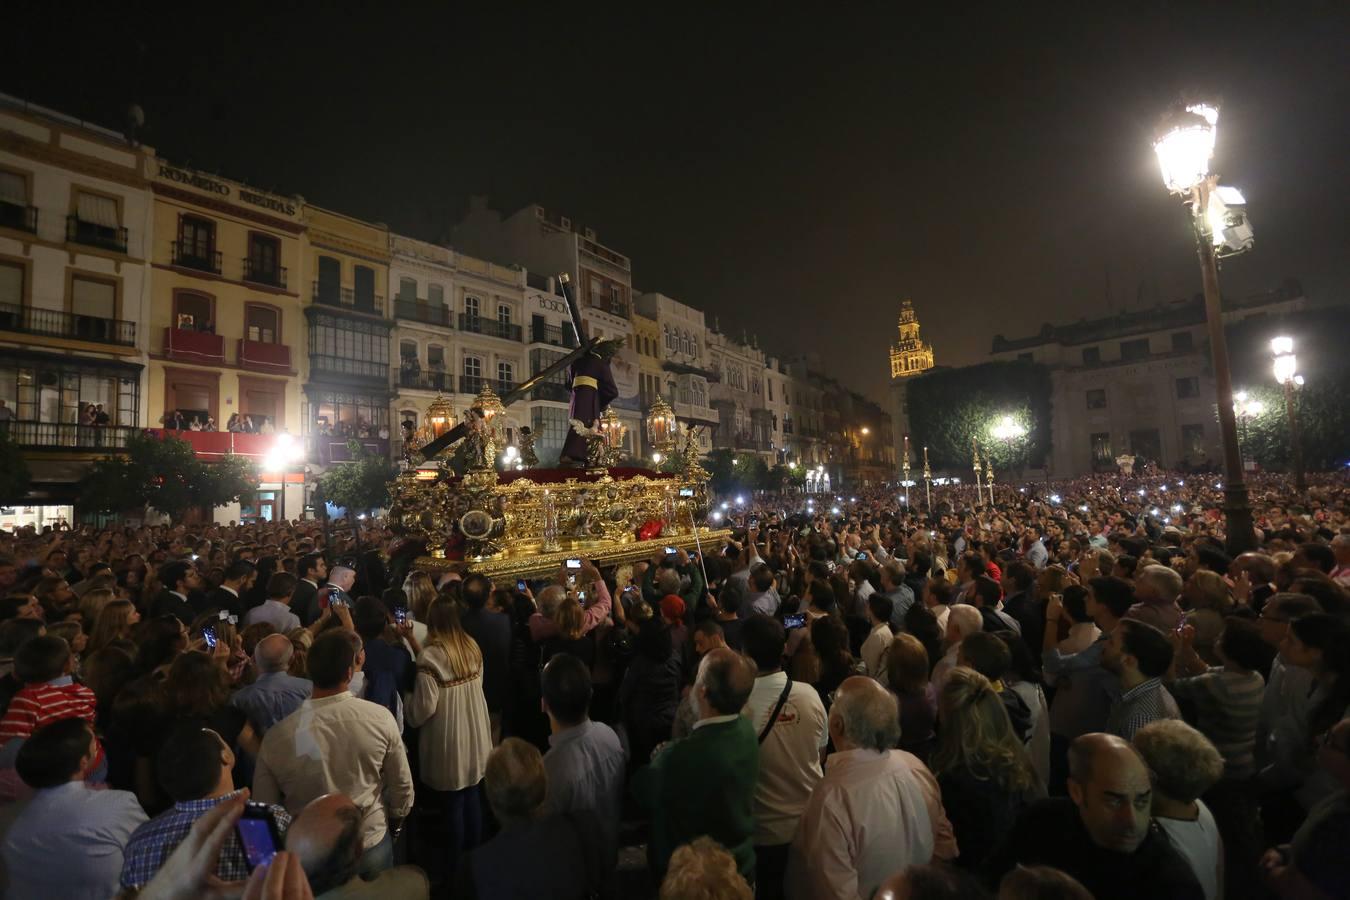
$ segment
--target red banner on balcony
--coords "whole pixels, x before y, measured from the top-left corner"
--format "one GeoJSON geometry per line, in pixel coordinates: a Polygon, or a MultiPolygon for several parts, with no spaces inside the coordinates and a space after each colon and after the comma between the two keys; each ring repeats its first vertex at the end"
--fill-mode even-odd
{"type": "Polygon", "coordinates": [[[185,441],[191,445],[195,454],[204,459],[218,458],[230,453],[254,459],[263,459],[278,445],[278,435],[274,435],[205,431],[176,431],[155,429],[151,432],[159,436],[169,436],[185,441]]]}
{"type": "Polygon", "coordinates": [[[171,358],[185,361],[224,364],[224,345],[222,337],[211,333],[168,327],[165,331],[165,354],[171,358]]]}
{"type": "Polygon", "coordinates": [[[290,347],[284,344],[268,343],[239,339],[237,354],[238,362],[241,367],[257,370],[284,372],[291,371],[290,347]]]}

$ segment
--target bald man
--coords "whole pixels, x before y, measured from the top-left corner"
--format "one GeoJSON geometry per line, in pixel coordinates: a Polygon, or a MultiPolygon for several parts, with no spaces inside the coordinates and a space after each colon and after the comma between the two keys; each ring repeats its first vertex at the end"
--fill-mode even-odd
{"type": "Polygon", "coordinates": [[[253,684],[243,687],[231,697],[230,704],[243,711],[260,738],[275,724],[296,711],[311,696],[312,684],[309,680],[292,676],[287,671],[293,655],[293,646],[289,638],[281,634],[273,634],[263,638],[256,645],[253,658],[259,677],[253,684]]]}
{"type": "Polygon", "coordinates": [[[692,693],[700,716],[689,736],[664,746],[653,755],[651,764],[633,775],[632,793],[653,817],[649,856],[657,878],[663,877],[674,849],[704,834],[721,843],[735,857],[740,874],[752,885],[756,876],[753,837],[756,823],[753,802],[759,767],[757,734],[749,719],[740,714],[751,694],[755,673],[750,662],[728,648],[714,648],[703,657],[692,693]]]}
{"type": "Polygon", "coordinates": [[[788,898],[807,900],[854,900],[871,896],[888,876],[908,866],[956,858],[958,850],[935,777],[915,755],[894,748],[900,737],[899,712],[895,696],[870,678],[855,675],[842,682],[829,713],[829,733],[837,751],[826,760],[824,776],[811,795],[792,844],[785,886],[788,898]]]}
{"type": "Polygon", "coordinates": [[[362,852],[362,814],[351,799],[341,794],[333,793],[316,798],[304,807],[287,832],[285,849],[298,857],[317,900],[424,900],[429,897],[429,885],[423,872],[414,866],[401,866],[385,870],[372,880],[363,880],[358,874],[362,852]]]}
{"type": "Polygon", "coordinates": [[[1098,900],[1128,900],[1145,897],[1173,900],[1204,900],[1204,891],[1188,864],[1151,817],[1152,789],[1149,770],[1136,749],[1118,736],[1090,732],[1075,739],[1069,747],[1069,799],[1053,798],[1040,801],[1025,810],[1001,847],[990,859],[985,872],[992,885],[1017,865],[1044,865],[1062,870],[1077,879],[1098,900]]]}

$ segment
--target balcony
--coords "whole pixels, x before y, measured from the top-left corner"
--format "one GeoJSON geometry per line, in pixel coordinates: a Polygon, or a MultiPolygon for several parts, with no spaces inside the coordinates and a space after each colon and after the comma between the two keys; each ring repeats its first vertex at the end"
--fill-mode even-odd
{"type": "Polygon", "coordinates": [[[433,391],[444,393],[455,393],[455,376],[443,371],[423,371],[402,369],[399,374],[399,388],[433,391]]]}
{"type": "Polygon", "coordinates": [[[255,284],[263,285],[281,289],[287,289],[287,267],[272,265],[264,265],[260,261],[250,258],[243,258],[243,281],[255,284]]]}
{"type": "Polygon", "coordinates": [[[718,411],[710,406],[688,402],[675,401],[672,405],[673,411],[678,419],[710,424],[719,424],[721,419],[718,411]]]}
{"type": "Polygon", "coordinates": [[[220,251],[202,250],[179,241],[174,241],[172,245],[172,264],[177,267],[191,269],[217,275],[221,275],[222,267],[222,255],[220,251]]]}
{"type": "Polygon", "coordinates": [[[118,426],[87,426],[70,423],[55,423],[24,421],[11,421],[7,423],[0,423],[0,432],[6,432],[15,443],[24,448],[35,450],[58,449],[76,449],[97,451],[124,448],[130,436],[142,430],[137,428],[118,426]]]}
{"type": "Polygon", "coordinates": [[[570,390],[566,385],[546,381],[541,383],[530,391],[530,399],[534,401],[548,401],[566,403],[570,402],[571,395],[570,390]]]}
{"type": "Polygon", "coordinates": [[[311,376],[330,375],[341,379],[368,382],[377,382],[384,388],[388,388],[389,366],[385,363],[310,353],[311,376]]]}
{"type": "Polygon", "coordinates": [[[224,340],[222,336],[210,333],[171,327],[166,327],[163,347],[164,355],[172,359],[190,362],[219,365],[224,363],[224,340]]]}
{"type": "Polygon", "coordinates": [[[570,325],[560,326],[549,325],[544,323],[535,323],[531,325],[530,343],[551,345],[574,350],[577,346],[575,333],[570,325]]]}
{"type": "Polygon", "coordinates": [[[282,435],[241,433],[222,431],[177,431],[165,429],[152,429],[148,432],[158,437],[170,437],[187,442],[192,448],[196,456],[206,459],[215,459],[230,454],[256,459],[265,458],[283,439],[282,435]]]}
{"type": "Polygon", "coordinates": [[[515,389],[516,383],[512,381],[506,381],[495,379],[490,379],[479,376],[473,376],[461,375],[459,381],[460,393],[477,395],[485,384],[490,385],[495,393],[501,396],[515,389]]]}
{"type": "Polygon", "coordinates": [[[315,281],[312,286],[312,299],[314,303],[330,307],[345,309],[372,315],[384,315],[383,296],[371,293],[359,293],[351,288],[315,281]]]}
{"type": "Polygon", "coordinates": [[[283,373],[288,373],[292,370],[290,347],[284,344],[253,341],[245,339],[237,339],[237,359],[240,366],[247,369],[283,373]]]}
{"type": "Polygon", "coordinates": [[[68,215],[67,220],[66,241],[125,254],[128,246],[128,232],[125,227],[109,226],[83,221],[76,215],[68,215]]]}
{"type": "Polygon", "coordinates": [[[511,324],[480,316],[471,316],[461,312],[458,318],[460,330],[467,332],[491,336],[521,343],[523,339],[523,328],[519,325],[511,324]]]}
{"type": "Polygon", "coordinates": [[[5,202],[0,202],[0,227],[13,229],[36,234],[37,226],[37,207],[5,202]]]}
{"type": "Polygon", "coordinates": [[[0,330],[41,336],[63,338],[132,347],[136,344],[136,322],[69,313],[62,311],[7,304],[0,304],[0,330]]]}
{"type": "Polygon", "coordinates": [[[386,438],[350,438],[338,435],[311,435],[310,440],[310,459],[326,466],[332,463],[349,462],[356,458],[347,445],[347,440],[356,440],[365,454],[372,454],[388,459],[390,443],[386,438]]]}
{"type": "Polygon", "coordinates": [[[425,301],[414,298],[396,297],[394,307],[395,317],[450,328],[452,324],[450,311],[442,305],[430,305],[425,301]]]}

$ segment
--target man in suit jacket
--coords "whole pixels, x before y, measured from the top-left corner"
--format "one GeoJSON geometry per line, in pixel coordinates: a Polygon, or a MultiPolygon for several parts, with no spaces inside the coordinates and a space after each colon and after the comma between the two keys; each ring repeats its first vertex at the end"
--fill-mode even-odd
{"type": "Polygon", "coordinates": [[[297,575],[300,579],[290,600],[291,610],[299,617],[301,624],[307,627],[317,620],[322,612],[317,597],[320,586],[329,577],[326,562],[321,553],[310,553],[300,558],[297,564],[297,575]]]}
{"type": "Polygon", "coordinates": [[[474,573],[467,576],[462,583],[461,597],[468,608],[461,614],[461,625],[480,647],[483,659],[483,689],[489,712],[494,742],[500,738],[502,718],[510,695],[509,684],[510,650],[512,638],[511,620],[507,615],[487,609],[486,604],[492,589],[492,582],[483,575],[474,573]]]}
{"type": "Polygon", "coordinates": [[[732,852],[742,876],[753,885],[755,874],[754,834],[756,821],[753,806],[758,770],[758,739],[752,723],[740,713],[752,692],[755,674],[745,658],[728,648],[715,648],[703,657],[693,691],[700,717],[691,734],[656,751],[650,765],[636,772],[631,790],[653,817],[649,861],[658,878],[663,877],[674,849],[702,835],[710,836],[732,852]]]}
{"type": "Polygon", "coordinates": [[[336,605],[351,608],[354,602],[349,593],[354,584],[356,576],[354,569],[344,565],[335,565],[329,572],[327,583],[318,595],[318,605],[321,614],[323,609],[336,605]]]}
{"type": "Polygon", "coordinates": [[[173,615],[186,625],[191,624],[197,613],[189,601],[189,594],[194,591],[199,591],[202,586],[202,581],[194,565],[188,560],[176,560],[167,563],[159,569],[159,577],[164,587],[156,597],[152,605],[152,614],[157,616],[166,615],[173,615]]]}
{"type": "Polygon", "coordinates": [[[198,613],[223,611],[242,619],[246,611],[242,595],[252,587],[257,575],[256,568],[253,563],[241,559],[232,563],[225,569],[222,584],[207,595],[198,613]]]}

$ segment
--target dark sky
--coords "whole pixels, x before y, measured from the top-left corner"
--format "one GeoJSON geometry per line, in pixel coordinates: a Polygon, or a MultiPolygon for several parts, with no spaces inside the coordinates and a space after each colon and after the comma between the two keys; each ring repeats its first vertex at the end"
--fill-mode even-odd
{"type": "Polygon", "coordinates": [[[1223,99],[1216,168],[1246,193],[1257,236],[1256,252],[1224,265],[1224,290],[1241,295],[1297,276],[1314,299],[1346,301],[1350,286],[1350,6],[1336,4],[1138,3],[1114,12],[1076,11],[1068,4],[1002,4],[952,15],[935,9],[841,14],[815,3],[810,14],[788,13],[789,3],[663,17],[641,5],[549,4],[547,13],[495,4],[438,4],[442,11],[349,2],[295,10],[290,3],[217,5],[198,18],[183,5],[160,11],[43,2],[22,6],[0,65],[0,90],[117,127],[132,100],[146,109],[145,140],[172,160],[289,193],[428,239],[444,238],[475,192],[508,209],[536,200],[598,230],[601,240],[632,257],[637,288],[660,291],[717,315],[725,330],[757,332],[763,347],[820,353],[825,369],[880,400],[899,301],[911,296],[941,364],[978,362],[995,334],[1028,335],[1041,325],[1194,294],[1200,281],[1184,210],[1162,188],[1150,144],[1155,117],[1184,89],[1223,99]]]}

